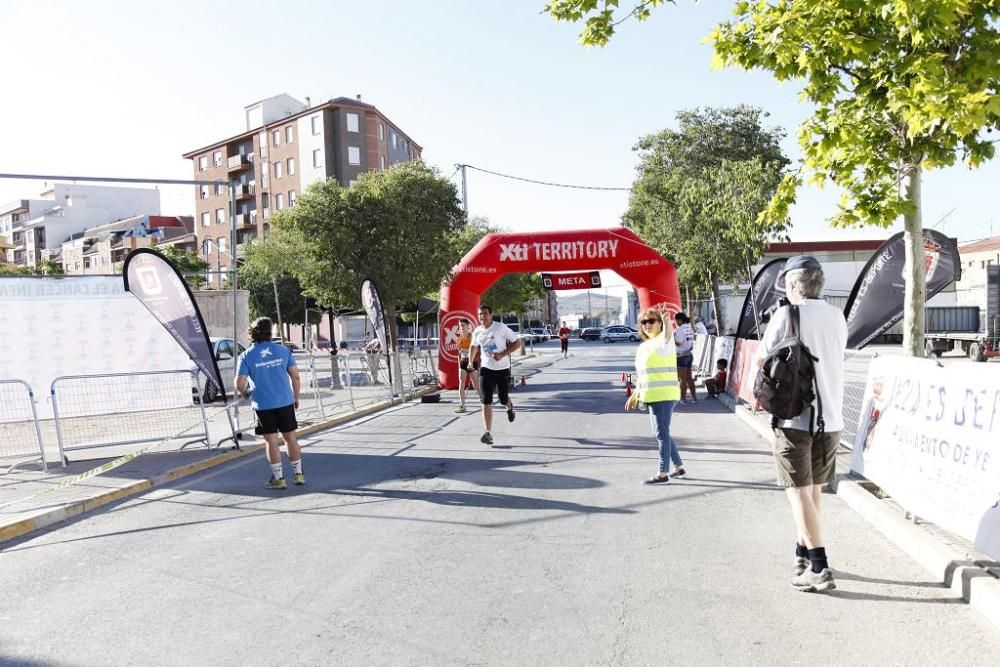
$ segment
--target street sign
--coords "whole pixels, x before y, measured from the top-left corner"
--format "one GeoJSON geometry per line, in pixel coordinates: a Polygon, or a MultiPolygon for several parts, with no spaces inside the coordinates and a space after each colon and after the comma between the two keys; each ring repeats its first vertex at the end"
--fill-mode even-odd
{"type": "Polygon", "coordinates": [[[549,290],[562,290],[585,289],[597,288],[601,287],[600,271],[589,271],[591,272],[567,273],[554,274],[546,273],[541,274],[543,286],[549,290]]]}

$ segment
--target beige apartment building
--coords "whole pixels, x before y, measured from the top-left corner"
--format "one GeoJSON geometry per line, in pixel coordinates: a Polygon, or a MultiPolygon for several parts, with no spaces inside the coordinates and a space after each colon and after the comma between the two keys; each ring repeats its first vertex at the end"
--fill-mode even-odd
{"type": "Polygon", "coordinates": [[[312,183],[332,178],[348,188],[363,171],[386,168],[397,163],[421,158],[422,148],[375,107],[360,100],[341,97],[316,105],[307,98],[305,104],[285,94],[257,102],[245,108],[247,130],[242,133],[186,153],[182,157],[192,160],[195,180],[218,181],[196,187],[195,232],[201,257],[214,259],[219,254],[223,268],[231,263],[230,244],[229,187],[221,181],[235,182],[235,224],[237,232],[237,254],[243,242],[267,234],[271,214],[294,205],[299,195],[312,183]]]}
{"type": "Polygon", "coordinates": [[[68,274],[89,275],[105,275],[121,273],[125,258],[132,250],[153,245],[160,247],[172,245],[184,250],[195,250],[196,242],[193,232],[193,219],[189,216],[167,216],[149,215],[130,218],[90,228],[75,234],[63,242],[60,257],[64,272],[68,274]]]}

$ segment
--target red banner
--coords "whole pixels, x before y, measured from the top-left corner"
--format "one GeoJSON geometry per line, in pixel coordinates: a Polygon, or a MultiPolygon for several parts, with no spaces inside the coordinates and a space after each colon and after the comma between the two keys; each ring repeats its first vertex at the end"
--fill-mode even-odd
{"type": "Polygon", "coordinates": [[[753,394],[753,385],[757,369],[754,360],[760,341],[737,338],[731,362],[727,385],[727,393],[735,398],[739,398],[750,405],[756,407],[756,400],[753,394]]]}
{"type": "Polygon", "coordinates": [[[600,271],[592,271],[590,272],[566,273],[555,274],[545,273],[541,273],[543,286],[549,290],[563,290],[586,289],[597,288],[601,287],[600,271]]]}

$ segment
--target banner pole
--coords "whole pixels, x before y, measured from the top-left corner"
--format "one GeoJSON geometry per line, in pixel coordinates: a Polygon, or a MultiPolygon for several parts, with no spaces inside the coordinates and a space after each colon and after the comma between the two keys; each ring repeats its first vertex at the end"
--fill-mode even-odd
{"type": "Polygon", "coordinates": [[[755,321],[756,332],[759,340],[761,336],[760,323],[759,315],[754,297],[754,277],[751,266],[748,260],[747,260],[746,264],[748,272],[749,284],[749,291],[750,299],[755,321]]]}
{"type": "MultiPolygon", "coordinates": [[[[238,260],[236,218],[236,180],[230,180],[228,188],[229,192],[230,226],[231,239],[230,243],[231,255],[231,278],[233,314],[233,331],[234,353],[238,353],[239,349],[238,335],[239,331],[238,302],[238,260]]],[[[239,421],[238,400],[234,404],[234,428],[237,441],[242,438],[239,421]]],[[[240,355],[236,354],[237,361],[240,355]]]]}

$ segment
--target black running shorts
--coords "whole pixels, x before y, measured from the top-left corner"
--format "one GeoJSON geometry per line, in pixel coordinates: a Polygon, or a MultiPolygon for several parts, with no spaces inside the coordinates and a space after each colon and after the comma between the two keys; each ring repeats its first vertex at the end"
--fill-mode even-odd
{"type": "Polygon", "coordinates": [[[293,432],[297,430],[298,426],[295,414],[294,405],[289,405],[284,407],[272,409],[255,411],[257,418],[257,426],[254,432],[258,435],[262,435],[293,432]]]}
{"type": "Polygon", "coordinates": [[[496,390],[500,404],[506,405],[509,399],[509,389],[511,373],[510,369],[497,370],[493,370],[483,367],[481,370],[481,381],[482,403],[487,406],[492,403],[494,391],[496,390]]]}

